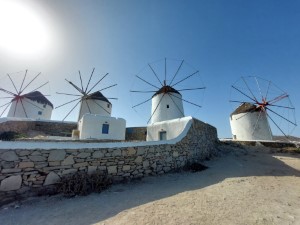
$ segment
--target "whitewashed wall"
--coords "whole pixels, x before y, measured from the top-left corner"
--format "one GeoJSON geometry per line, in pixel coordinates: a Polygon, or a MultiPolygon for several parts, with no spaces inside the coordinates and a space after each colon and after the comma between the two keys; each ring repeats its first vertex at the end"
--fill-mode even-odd
{"type": "Polygon", "coordinates": [[[25,97],[23,101],[22,99],[23,107],[20,101],[16,105],[16,101],[13,101],[10,107],[7,117],[29,118],[35,119],[50,120],[51,118],[53,108],[47,104],[44,104],[33,101],[25,97]],[[24,106],[26,113],[26,115],[24,111],[23,106],[24,106]],[[43,114],[39,115],[39,113],[40,112],[43,114]],[[16,111],[15,109],[16,106],[16,111]]]}
{"type": "Polygon", "coordinates": [[[162,131],[166,131],[166,140],[170,140],[175,138],[179,136],[184,130],[189,122],[192,121],[192,117],[182,117],[184,118],[175,119],[161,122],[157,122],[147,126],[147,135],[146,140],[149,141],[156,141],[160,140],[160,135],[158,134],[162,131]]]}
{"type": "Polygon", "coordinates": [[[233,139],[240,140],[272,140],[272,134],[267,118],[266,114],[262,111],[260,117],[259,116],[259,112],[253,112],[251,113],[247,113],[249,114],[243,113],[238,114],[230,116],[230,122],[232,133],[233,139]]]}
{"type": "Polygon", "coordinates": [[[110,116],[111,114],[112,108],[112,104],[109,103],[105,101],[99,100],[93,100],[89,99],[87,100],[83,100],[80,104],[80,110],[78,120],[80,120],[84,114],[88,113],[93,114],[97,114],[103,116],[110,116]],[[90,112],[89,110],[90,108],[90,112]]]}
{"type": "Polygon", "coordinates": [[[152,104],[151,115],[153,115],[151,119],[151,123],[153,123],[167,120],[171,120],[177,118],[184,117],[184,111],[182,102],[181,97],[181,95],[176,93],[170,93],[173,95],[172,98],[167,94],[166,93],[161,101],[161,99],[163,95],[163,93],[157,95],[152,98],[152,104]],[[167,105],[169,105],[169,108],[167,108],[167,105]],[[157,107],[158,103],[160,105],[157,107]],[[153,114],[154,110],[156,112],[153,114]]]}
{"type": "Polygon", "coordinates": [[[92,114],[84,114],[80,121],[78,123],[78,128],[80,131],[80,139],[93,139],[114,140],[125,140],[126,125],[126,121],[122,118],[117,118],[108,116],[104,116],[92,114]],[[109,124],[109,133],[107,134],[102,134],[102,125],[104,124],[109,124]]]}

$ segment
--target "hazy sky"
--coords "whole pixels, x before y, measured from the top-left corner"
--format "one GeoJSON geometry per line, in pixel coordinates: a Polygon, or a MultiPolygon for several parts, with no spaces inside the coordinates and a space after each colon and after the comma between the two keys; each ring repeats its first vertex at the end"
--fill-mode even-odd
{"type": "MultiPolygon", "coordinates": [[[[41,72],[44,77],[50,81],[51,95],[49,99],[56,106],[69,100],[54,93],[60,91],[75,93],[64,80],[64,77],[79,83],[78,72],[80,69],[86,83],[93,67],[97,78],[109,72],[108,79],[99,86],[118,83],[118,86],[102,92],[109,97],[117,97],[118,101],[113,101],[113,116],[126,118],[128,126],[145,126],[147,121],[132,109],[133,96],[129,92],[136,82],[136,75],[150,62],[166,58],[184,60],[198,70],[206,87],[204,99],[201,103],[203,108],[195,112],[193,116],[216,127],[220,137],[231,137],[229,116],[233,109],[229,102],[231,86],[242,76],[254,75],[270,80],[289,93],[291,100],[296,108],[296,119],[300,119],[300,75],[300,43],[300,1],[253,0],[249,1],[235,0],[197,0],[193,1],[165,0],[125,0],[121,1],[81,0],[30,0],[0,0],[0,77],[6,74],[24,70],[41,72]]],[[[57,120],[62,119],[70,107],[62,108],[53,111],[52,119],[57,120]]],[[[298,126],[292,135],[300,136],[300,130],[298,126]]],[[[76,121],[77,111],[68,119],[76,121]]]]}

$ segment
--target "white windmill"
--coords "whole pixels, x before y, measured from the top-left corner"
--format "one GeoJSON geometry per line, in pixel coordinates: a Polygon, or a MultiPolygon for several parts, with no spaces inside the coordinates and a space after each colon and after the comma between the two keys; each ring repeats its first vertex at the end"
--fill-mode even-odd
{"type": "Polygon", "coordinates": [[[75,104],[72,108],[63,119],[64,121],[79,104],[80,106],[78,117],[78,127],[80,134],[80,139],[94,139],[117,140],[124,140],[125,138],[126,121],[124,119],[120,118],[111,117],[112,107],[112,103],[107,99],[112,99],[116,100],[118,98],[108,98],[104,96],[101,92],[112,87],[116,86],[117,84],[110,85],[97,91],[93,91],[97,86],[104,78],[108,76],[108,73],[107,73],[93,84],[91,82],[95,69],[93,69],[88,81],[86,87],[83,86],[83,79],[79,70],[80,86],[79,87],[69,80],[65,80],[80,93],[74,94],[57,92],[57,94],[76,97],[76,98],[70,101],[56,107],[57,108],[73,103],[75,104]]]}
{"type": "Polygon", "coordinates": [[[239,105],[230,116],[230,122],[232,134],[234,140],[272,140],[274,135],[284,135],[286,138],[293,131],[296,125],[295,110],[289,98],[288,94],[275,85],[270,81],[254,76],[250,76],[248,77],[241,77],[232,87],[232,91],[231,102],[240,104],[239,105]],[[281,134],[276,134],[276,128],[281,134]]]}
{"type": "MultiPolygon", "coordinates": [[[[180,92],[189,91],[202,91],[206,88],[203,87],[201,79],[199,79],[199,72],[184,62],[184,60],[172,60],[164,58],[166,59],[149,64],[140,74],[135,76],[144,84],[157,90],[148,90],[145,88],[139,86],[142,90],[131,90],[131,92],[143,94],[144,93],[153,93],[153,95],[148,99],[134,105],[133,108],[139,107],[151,100],[151,115],[148,121],[149,125],[147,127],[147,141],[156,140],[167,140],[175,138],[181,133],[189,119],[185,118],[183,102],[197,107],[201,109],[200,105],[195,103],[188,97],[189,100],[184,99],[180,92]],[[147,81],[153,78],[152,82],[147,81]],[[159,76],[164,78],[159,80],[159,76]],[[192,85],[197,86],[191,88],[192,85]],[[189,79],[193,81],[191,83],[189,79]]],[[[194,96],[190,95],[188,96],[195,98],[196,94],[199,94],[198,100],[202,94],[194,93],[194,96]]]]}
{"type": "Polygon", "coordinates": [[[31,91],[28,91],[32,85],[37,85],[35,81],[42,74],[40,73],[31,78],[28,83],[26,78],[30,76],[27,70],[12,74],[7,74],[7,77],[10,83],[2,82],[2,84],[6,87],[0,86],[1,95],[0,100],[10,100],[2,105],[0,107],[5,109],[0,114],[1,117],[9,107],[7,117],[16,118],[24,118],[44,120],[50,120],[51,118],[53,108],[53,104],[38,90],[45,86],[49,83],[48,81],[41,85],[31,89],[31,91]],[[13,79],[13,75],[20,76],[20,73],[24,73],[23,79],[13,79]],[[8,89],[12,88],[12,90],[8,89]]]}

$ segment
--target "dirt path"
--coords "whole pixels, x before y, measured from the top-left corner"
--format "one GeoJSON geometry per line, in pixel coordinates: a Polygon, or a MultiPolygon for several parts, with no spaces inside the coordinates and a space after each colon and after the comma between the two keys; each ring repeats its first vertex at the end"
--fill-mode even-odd
{"type": "Polygon", "coordinates": [[[286,225],[291,224],[300,225],[300,155],[282,154],[271,154],[262,149],[252,148],[245,150],[233,150],[219,158],[204,163],[210,168],[201,172],[193,173],[189,172],[170,174],[159,177],[149,177],[142,180],[126,184],[116,185],[103,193],[69,199],[58,197],[33,199],[17,208],[8,207],[0,210],[0,225],[33,224],[70,224],[74,225],[89,224],[205,224],[210,225],[231,224],[267,224],[286,225]]]}

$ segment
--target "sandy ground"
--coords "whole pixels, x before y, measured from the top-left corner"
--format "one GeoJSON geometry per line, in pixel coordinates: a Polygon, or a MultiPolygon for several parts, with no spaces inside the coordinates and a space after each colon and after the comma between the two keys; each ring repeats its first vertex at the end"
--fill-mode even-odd
{"type": "Polygon", "coordinates": [[[215,159],[203,163],[210,168],[204,171],[195,173],[187,172],[169,174],[158,177],[149,177],[142,180],[129,183],[116,185],[102,193],[68,199],[59,196],[36,198],[21,204],[18,208],[8,206],[0,210],[0,225],[33,224],[70,224],[74,225],[105,224],[196,224],[219,225],[223,224],[234,225],[268,224],[285,225],[291,224],[300,225],[300,154],[289,154],[269,153],[265,148],[255,147],[239,150],[226,147],[230,151],[215,159]]]}

